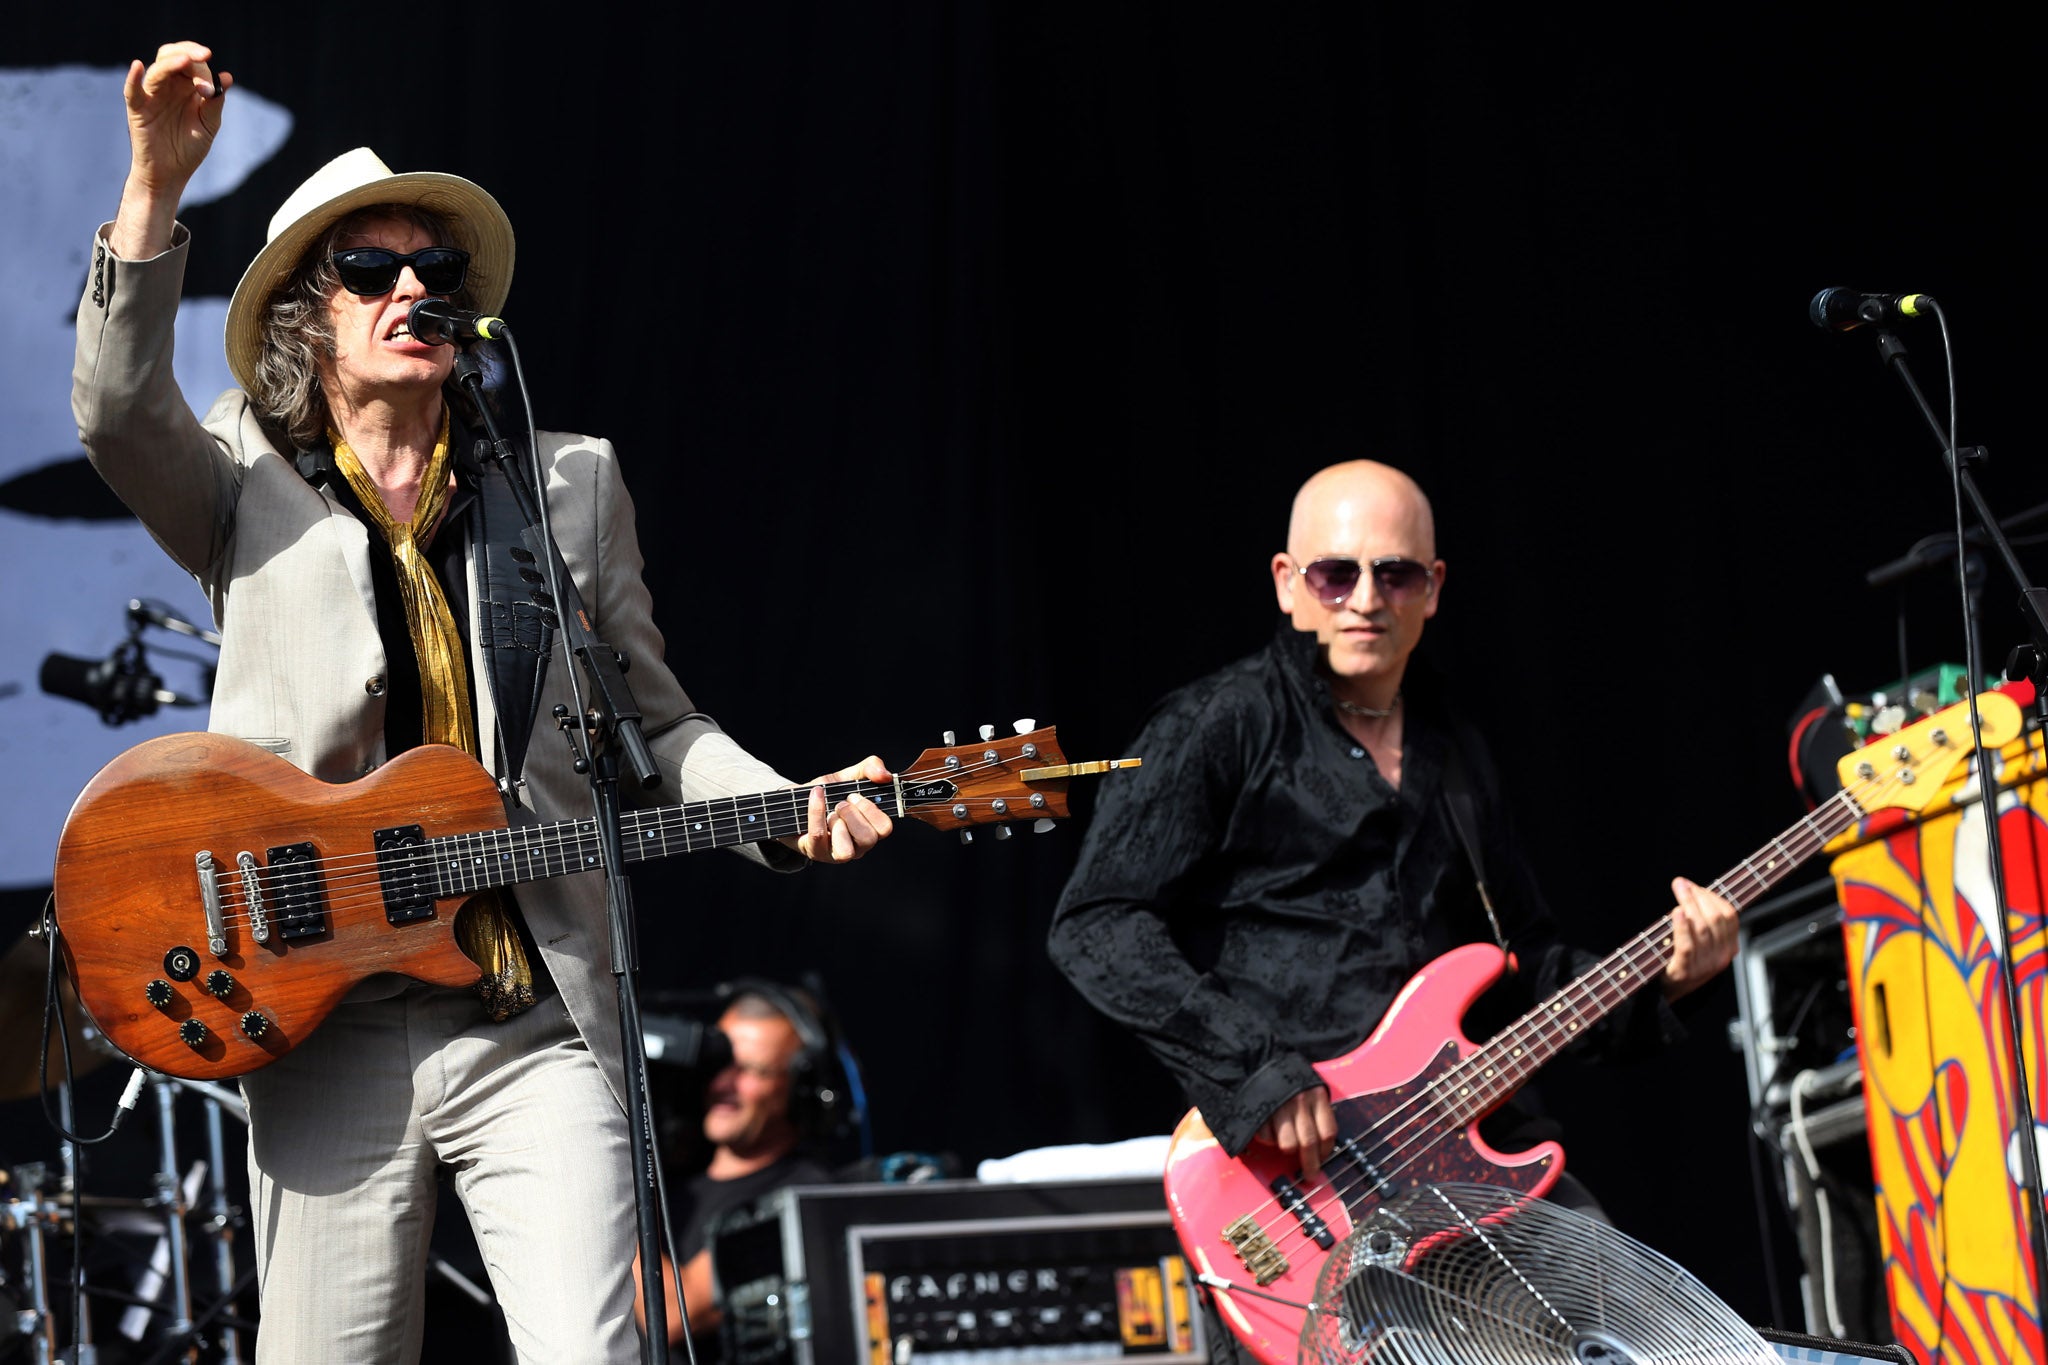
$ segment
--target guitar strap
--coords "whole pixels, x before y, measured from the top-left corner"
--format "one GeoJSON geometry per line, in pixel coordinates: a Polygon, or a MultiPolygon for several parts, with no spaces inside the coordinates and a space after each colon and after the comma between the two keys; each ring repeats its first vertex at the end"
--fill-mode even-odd
{"type": "Polygon", "coordinates": [[[1479,898],[1496,941],[1504,952],[1511,952],[1489,892],[1480,844],[1477,836],[1478,822],[1476,797],[1467,760],[1463,733],[1453,726],[1442,781],[1442,811],[1469,863],[1479,898]]]}

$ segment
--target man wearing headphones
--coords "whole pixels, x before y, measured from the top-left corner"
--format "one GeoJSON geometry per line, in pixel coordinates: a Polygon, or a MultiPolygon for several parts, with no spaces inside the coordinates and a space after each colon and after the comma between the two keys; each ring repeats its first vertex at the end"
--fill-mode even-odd
{"type": "MultiPolygon", "coordinates": [[[[831,1171],[812,1155],[811,1143],[823,1141],[839,1099],[832,1082],[832,1045],[818,1010],[804,991],[750,979],[741,981],[716,1026],[731,1042],[732,1061],[713,1076],[706,1088],[702,1133],[714,1149],[708,1166],[673,1190],[670,1210],[681,1274],[665,1266],[670,1303],[667,1318],[671,1342],[680,1342],[685,1324],[698,1341],[698,1359],[717,1356],[715,1336],[723,1311],[715,1300],[707,1230],[720,1214],[747,1206],[777,1189],[792,1185],[830,1183],[831,1171]],[[678,1309],[674,1295],[679,1284],[688,1313],[678,1309]]],[[[644,1325],[644,1305],[635,1304],[644,1325]]]]}

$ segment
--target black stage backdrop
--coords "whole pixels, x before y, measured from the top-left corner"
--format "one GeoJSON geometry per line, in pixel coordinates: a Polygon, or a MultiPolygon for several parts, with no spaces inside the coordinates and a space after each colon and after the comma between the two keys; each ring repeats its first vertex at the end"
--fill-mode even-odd
{"type": "MultiPolygon", "coordinates": [[[[697,699],[755,752],[802,776],[874,750],[899,765],[941,732],[1027,715],[1058,722],[1071,757],[1119,755],[1159,693],[1259,646],[1274,620],[1265,568],[1298,481],[1325,462],[1368,454],[1408,467],[1435,497],[1450,581],[1425,649],[1483,705],[1552,901],[1585,943],[1605,949],[1667,906],[1669,874],[1712,878],[1800,814],[1784,758],[1789,713],[1821,672],[1864,691],[1897,674],[1896,595],[1866,589],[1863,572],[1952,523],[1943,465],[1865,336],[1825,337],[1803,315],[1819,286],[1931,291],[1954,313],[1965,439],[1991,446],[1986,493],[2007,514],[2048,497],[2027,407],[2042,349],[2024,284],[2039,42],[1923,10],[1911,31],[1877,27],[1871,11],[1590,15],[1461,5],[999,6],[971,4],[552,6],[543,21],[473,2],[403,10],[38,7],[14,15],[6,66],[115,65],[189,34],[298,123],[241,192],[193,211],[195,286],[227,294],[284,194],[324,159],[366,143],[397,168],[457,171],[500,195],[520,233],[510,304],[544,425],[609,434],[625,456],[671,661],[697,699]]],[[[715,856],[636,875],[649,990],[818,970],[866,1065],[879,1145],[981,1156],[1168,1130],[1181,1106],[1144,1055],[1093,1016],[1046,963],[1042,939],[1080,831],[971,847],[914,827],[859,867],[778,879],[715,856]]],[[[1758,1319],[1766,1316],[1725,982],[1696,1002],[1691,1043],[1659,1066],[1558,1076],[1574,1165],[1616,1214],[1758,1319]]],[[[1953,588],[1932,583],[1907,594],[1914,665],[1961,655],[1953,588]]],[[[2020,637],[2002,578],[1987,597],[1994,658],[2020,637]]],[[[9,1107],[11,1160],[48,1144],[27,1105],[9,1107]]],[[[1908,333],[1923,384],[1940,387],[1937,334],[1908,333]]]]}

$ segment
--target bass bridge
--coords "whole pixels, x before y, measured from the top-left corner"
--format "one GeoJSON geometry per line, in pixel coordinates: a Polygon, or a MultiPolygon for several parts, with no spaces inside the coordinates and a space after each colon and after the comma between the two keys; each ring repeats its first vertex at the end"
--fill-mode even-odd
{"type": "Polygon", "coordinates": [[[1290,1268],[1289,1262],[1253,1214],[1246,1214],[1224,1227],[1221,1234],[1258,1285],[1264,1287],[1286,1274],[1290,1268]]]}

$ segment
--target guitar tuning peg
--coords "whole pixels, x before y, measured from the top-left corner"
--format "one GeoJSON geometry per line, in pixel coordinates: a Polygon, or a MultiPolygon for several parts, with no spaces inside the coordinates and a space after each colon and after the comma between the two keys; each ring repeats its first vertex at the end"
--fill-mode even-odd
{"type": "Polygon", "coordinates": [[[994,734],[995,728],[993,725],[985,724],[980,726],[978,731],[980,739],[985,742],[991,740],[994,734]]]}
{"type": "Polygon", "coordinates": [[[1036,728],[1035,718],[1018,718],[1013,724],[1016,733],[1020,735],[1028,733],[1036,728]]]}
{"type": "Polygon", "coordinates": [[[994,837],[999,840],[1005,840],[1011,838],[1013,834],[1012,829],[1007,825],[996,825],[993,830],[994,837]]]}
{"type": "Polygon", "coordinates": [[[961,844],[971,844],[974,840],[974,831],[971,829],[962,829],[959,831],[960,837],[961,844]]]}
{"type": "Polygon", "coordinates": [[[1057,827],[1057,822],[1050,818],[1040,818],[1033,823],[1033,831],[1040,834],[1050,832],[1057,827]]]}
{"type": "Polygon", "coordinates": [[[942,732],[942,745],[949,747],[956,745],[956,733],[952,730],[946,730],[942,732]]]}

